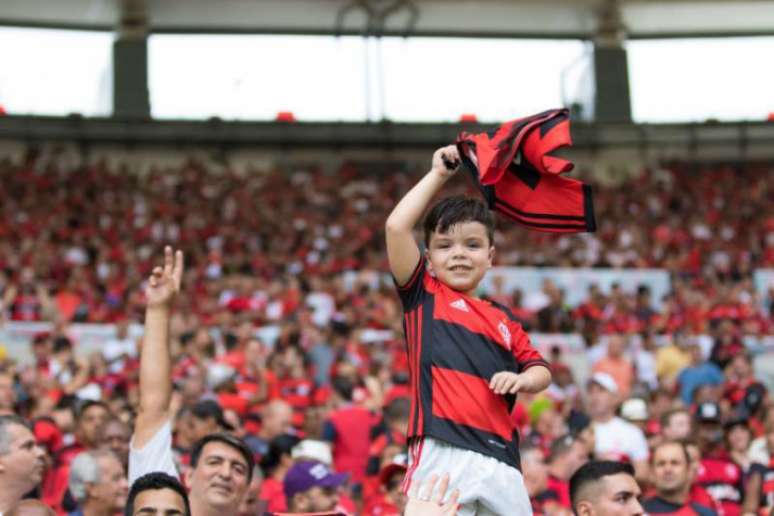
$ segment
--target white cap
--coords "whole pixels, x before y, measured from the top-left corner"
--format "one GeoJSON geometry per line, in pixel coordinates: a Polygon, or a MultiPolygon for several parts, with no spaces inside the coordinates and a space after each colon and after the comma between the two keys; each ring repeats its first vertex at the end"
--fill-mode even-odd
{"type": "Polygon", "coordinates": [[[329,443],[323,441],[310,439],[305,439],[300,441],[297,445],[292,448],[291,453],[291,457],[294,459],[306,459],[319,461],[328,466],[332,465],[332,456],[331,447],[329,443]]]}
{"type": "Polygon", "coordinates": [[[220,363],[216,363],[209,366],[207,370],[207,386],[211,389],[215,389],[227,381],[233,378],[236,374],[236,370],[227,364],[220,363]]]}
{"type": "Polygon", "coordinates": [[[648,417],[648,409],[645,400],[638,398],[631,398],[624,402],[621,408],[621,414],[623,418],[632,421],[647,421],[648,417]]]}
{"type": "Polygon", "coordinates": [[[617,384],[614,379],[610,374],[602,372],[596,372],[590,377],[589,383],[595,383],[602,387],[606,390],[612,393],[618,393],[618,388],[617,384]]]}

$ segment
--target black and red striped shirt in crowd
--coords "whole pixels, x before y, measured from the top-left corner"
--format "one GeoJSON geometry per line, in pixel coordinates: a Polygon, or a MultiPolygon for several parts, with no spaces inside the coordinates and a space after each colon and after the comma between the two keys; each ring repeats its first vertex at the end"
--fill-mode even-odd
{"type": "Polygon", "coordinates": [[[704,488],[715,501],[724,516],[740,516],[742,512],[744,474],[742,468],[730,459],[724,450],[704,457],[700,462],[696,482],[704,488]]]}
{"type": "Polygon", "coordinates": [[[756,463],[752,463],[750,470],[750,476],[760,475],[761,479],[760,496],[759,504],[761,508],[769,508],[774,507],[774,456],[767,465],[756,463]]]}
{"type": "Polygon", "coordinates": [[[542,356],[533,348],[527,335],[508,309],[495,303],[474,298],[450,288],[426,272],[424,259],[420,261],[410,280],[397,290],[404,309],[404,324],[409,360],[411,396],[412,401],[408,432],[408,438],[429,436],[459,447],[491,456],[520,470],[518,429],[510,416],[516,399],[516,395],[496,395],[489,388],[489,381],[495,373],[503,371],[518,373],[536,365],[549,366],[542,356]]]}

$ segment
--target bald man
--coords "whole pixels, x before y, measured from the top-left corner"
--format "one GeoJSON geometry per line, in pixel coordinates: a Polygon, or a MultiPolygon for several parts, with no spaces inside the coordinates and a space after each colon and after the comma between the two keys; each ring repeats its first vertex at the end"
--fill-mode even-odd
{"type": "Polygon", "coordinates": [[[258,434],[249,436],[245,439],[256,453],[263,456],[267,454],[269,450],[269,443],[275,438],[289,433],[292,427],[293,408],[286,402],[281,400],[273,400],[264,407],[261,413],[262,426],[258,434]]]}
{"type": "Polygon", "coordinates": [[[6,516],[56,516],[55,511],[40,501],[38,500],[28,499],[30,500],[22,500],[11,508],[6,514],[6,516]]]}

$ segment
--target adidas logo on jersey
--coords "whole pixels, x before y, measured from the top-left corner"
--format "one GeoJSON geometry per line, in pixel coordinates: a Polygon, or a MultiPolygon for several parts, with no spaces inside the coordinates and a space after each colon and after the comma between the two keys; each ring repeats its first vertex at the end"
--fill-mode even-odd
{"type": "Polygon", "coordinates": [[[450,306],[454,308],[465,312],[469,312],[470,311],[467,305],[464,300],[465,299],[458,299],[450,303],[450,306]]]}

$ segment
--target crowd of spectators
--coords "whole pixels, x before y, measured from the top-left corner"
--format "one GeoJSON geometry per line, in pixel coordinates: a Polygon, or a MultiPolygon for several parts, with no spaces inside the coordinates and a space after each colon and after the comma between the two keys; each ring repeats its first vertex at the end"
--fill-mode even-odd
{"type": "MultiPolygon", "coordinates": [[[[225,313],[248,313],[255,324],[285,318],[305,304],[313,303],[320,319],[341,308],[343,289],[340,273],[355,270],[363,274],[387,271],[383,243],[383,223],[391,208],[414,181],[417,170],[369,174],[367,168],[345,165],[331,174],[307,166],[302,170],[264,170],[241,174],[219,166],[217,172],[193,161],[176,168],[152,168],[143,175],[101,163],[82,167],[67,167],[29,156],[23,164],[0,160],[0,290],[4,315],[13,320],[42,320],[56,312],[64,321],[111,322],[124,318],[141,320],[140,284],[150,271],[151,258],[164,242],[183,247],[190,258],[185,311],[205,325],[218,321],[225,313]]],[[[756,319],[762,293],[754,293],[751,270],[774,265],[774,169],[719,167],[699,170],[676,166],[647,172],[616,186],[595,185],[594,200],[599,229],[594,234],[562,235],[534,232],[503,221],[496,235],[496,264],[575,267],[664,268],[672,274],[676,287],[665,303],[663,327],[671,332],[677,325],[699,334],[708,321],[719,318],[756,319]]],[[[372,288],[356,291],[359,301],[353,309],[359,320],[389,320],[393,314],[384,293],[372,288]]],[[[621,299],[608,294],[617,311],[640,312],[632,291],[621,299]]],[[[545,329],[576,330],[572,322],[544,316],[536,321],[545,329]]],[[[469,179],[461,176],[445,193],[472,190],[469,179]]],[[[600,303],[593,291],[587,300],[592,306],[600,303]]],[[[560,305],[562,292],[551,293],[552,298],[560,305]]]]}
{"type": "MultiPolygon", "coordinates": [[[[27,488],[59,513],[112,514],[125,503],[128,485],[107,479],[126,468],[138,401],[140,339],[130,338],[127,325],[144,320],[143,285],[166,242],[185,250],[187,265],[171,326],[175,458],[183,477],[191,465],[191,446],[213,431],[226,430],[246,440],[258,462],[241,513],[287,510],[295,481],[320,463],[337,479],[324,487],[342,512],[379,515],[400,514],[406,502],[400,483],[405,468],[408,378],[400,307],[391,285],[380,280],[386,270],[383,228],[387,214],[415,179],[414,170],[377,175],[347,164],[332,174],[317,170],[214,171],[196,163],[139,174],[98,164],[70,169],[29,155],[24,164],[0,161],[0,312],[4,321],[52,321],[52,330],[36,335],[31,345],[35,363],[28,367],[0,357],[0,413],[25,417],[44,453],[27,465],[40,480],[27,488]],[[115,323],[117,334],[92,355],[82,356],[68,326],[74,322],[115,323]],[[277,340],[267,344],[255,330],[268,324],[278,327],[277,340]]],[[[774,266],[774,168],[693,168],[677,166],[644,174],[617,186],[594,185],[598,233],[577,235],[542,234],[503,222],[495,235],[498,265],[637,268],[658,267],[670,271],[673,289],[663,300],[654,300],[645,286],[633,292],[592,287],[582,304],[567,307],[562,290],[548,280],[543,287],[545,306],[533,310],[523,307],[524,292],[498,289],[484,293],[510,307],[528,331],[581,333],[587,341],[591,381],[579,385],[559,348],[548,356],[555,382],[544,394],[521,396],[513,414],[521,429],[525,480],[537,514],[570,514],[569,479],[590,457],[630,462],[646,496],[684,491],[691,501],[726,516],[773,506],[770,451],[774,452],[774,411],[741,337],[774,332],[774,292],[755,292],[752,269],[774,266]],[[676,488],[673,472],[662,474],[654,450],[677,441],[689,453],[676,488]],[[712,346],[705,350],[692,336],[709,334],[712,346]]],[[[13,451],[7,436],[14,423],[0,421],[0,467],[13,451]]],[[[460,178],[445,194],[470,190],[468,178],[460,178]]],[[[0,487],[0,514],[8,507],[0,487]]]]}

